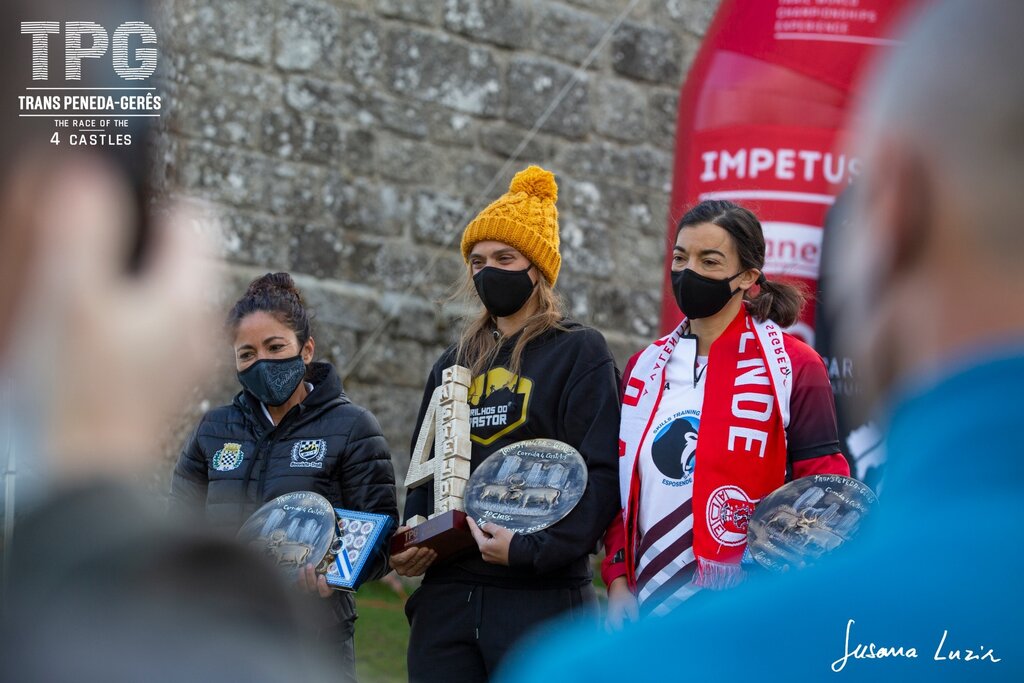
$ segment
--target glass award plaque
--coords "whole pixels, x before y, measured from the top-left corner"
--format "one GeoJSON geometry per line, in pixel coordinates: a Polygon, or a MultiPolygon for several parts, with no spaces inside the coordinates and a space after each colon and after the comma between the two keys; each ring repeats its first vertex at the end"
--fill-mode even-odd
{"type": "Polygon", "coordinates": [[[862,521],[877,503],[877,498],[870,488],[858,480],[838,475],[813,475],[789,482],[764,498],[756,507],[748,526],[747,547],[752,558],[759,564],[773,571],[786,571],[792,568],[802,568],[846,542],[856,534],[862,521]]]}
{"type": "Polygon", "coordinates": [[[325,497],[311,492],[295,492],[277,497],[260,507],[245,523],[238,532],[238,538],[277,565],[290,581],[296,581],[302,568],[308,564],[313,564],[322,574],[333,555],[334,546],[337,539],[337,529],[334,508],[325,497]]]}
{"type": "Polygon", "coordinates": [[[308,564],[312,564],[317,574],[325,574],[328,585],[337,590],[353,591],[364,581],[373,559],[390,535],[394,521],[386,515],[344,510],[333,507],[327,499],[313,492],[295,492],[278,497],[266,503],[249,518],[238,532],[239,540],[269,559],[283,571],[287,580],[294,582],[298,580],[300,571],[308,564]]]}
{"type": "Polygon", "coordinates": [[[467,483],[465,496],[466,512],[478,523],[493,522],[518,533],[528,534],[550,527],[566,516],[581,499],[587,483],[587,469],[585,461],[575,448],[562,442],[548,439],[534,439],[509,445],[492,454],[472,473],[467,483]]]}

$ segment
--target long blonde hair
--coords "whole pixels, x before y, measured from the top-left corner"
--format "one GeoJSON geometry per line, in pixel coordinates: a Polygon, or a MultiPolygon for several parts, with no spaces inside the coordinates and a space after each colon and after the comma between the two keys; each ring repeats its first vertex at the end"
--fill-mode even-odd
{"type": "MultiPolygon", "coordinates": [[[[464,315],[464,326],[456,346],[456,362],[470,369],[473,377],[483,373],[493,364],[504,341],[500,335],[495,335],[496,328],[493,316],[481,304],[473,281],[472,266],[467,266],[467,275],[453,297],[469,304],[474,300],[479,304],[478,313],[464,315]]],[[[538,280],[530,299],[537,301],[537,309],[525,322],[514,345],[508,369],[513,378],[518,376],[521,369],[523,352],[528,343],[552,329],[565,330],[561,323],[564,316],[563,302],[544,276],[538,273],[538,280]]]]}

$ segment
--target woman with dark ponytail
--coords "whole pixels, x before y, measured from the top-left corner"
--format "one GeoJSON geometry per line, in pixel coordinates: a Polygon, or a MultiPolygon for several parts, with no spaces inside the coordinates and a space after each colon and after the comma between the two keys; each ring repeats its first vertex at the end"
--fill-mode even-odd
{"type": "Polygon", "coordinates": [[[620,494],[622,509],[605,535],[606,558],[601,571],[609,591],[608,622],[613,628],[641,614],[665,614],[703,588],[722,589],[733,585],[741,579],[740,560],[745,547],[746,525],[755,503],[789,479],[821,473],[849,475],[848,465],[840,453],[831,385],[822,360],[810,347],[782,330],[797,321],[805,297],[796,287],[764,276],[765,242],[761,224],[751,211],[727,201],[705,201],[692,208],[679,223],[672,257],[672,290],[685,319],[675,330],[630,358],[624,373],[620,435],[620,494]]]}
{"type": "MultiPolygon", "coordinates": [[[[208,526],[233,534],[260,505],[278,496],[297,491],[312,491],[325,497],[336,507],[390,515],[398,520],[394,476],[388,446],[373,415],[347,399],[336,371],[330,363],[313,361],[315,346],[309,313],[292,278],[286,273],[269,273],[253,281],[228,314],[225,327],[234,352],[237,377],[242,388],[232,403],[205,414],[180,456],[172,478],[171,510],[181,515],[197,515],[208,526]]],[[[352,594],[329,590],[323,576],[316,577],[312,565],[306,565],[299,587],[320,598],[317,608],[322,645],[339,660],[340,680],[355,681],[353,635],[356,616],[352,594]]],[[[382,554],[371,569],[375,579],[387,571],[387,557],[382,554]]]]}

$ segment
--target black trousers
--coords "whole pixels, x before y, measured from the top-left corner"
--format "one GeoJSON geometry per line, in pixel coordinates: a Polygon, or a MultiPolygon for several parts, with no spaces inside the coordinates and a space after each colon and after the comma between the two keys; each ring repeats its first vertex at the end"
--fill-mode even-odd
{"type": "Polygon", "coordinates": [[[406,603],[406,612],[411,628],[407,661],[410,681],[414,683],[441,681],[448,683],[471,683],[488,681],[512,646],[525,635],[544,622],[557,617],[568,617],[575,621],[589,621],[596,626],[599,618],[596,595],[592,585],[576,588],[529,589],[512,589],[460,583],[422,584],[406,603]]]}

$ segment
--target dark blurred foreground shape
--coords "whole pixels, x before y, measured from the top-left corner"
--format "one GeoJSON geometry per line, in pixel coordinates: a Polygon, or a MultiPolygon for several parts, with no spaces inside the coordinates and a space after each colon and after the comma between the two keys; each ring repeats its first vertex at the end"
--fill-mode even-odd
{"type": "Polygon", "coordinates": [[[12,681],[265,681],[269,682],[335,680],[329,667],[310,646],[314,633],[305,631],[305,616],[274,570],[240,548],[215,537],[205,538],[164,522],[163,511],[127,487],[111,483],[95,483],[61,491],[59,501],[51,501],[19,518],[10,579],[10,599],[0,643],[0,679],[12,681]]]}
{"type": "MultiPolygon", "coordinates": [[[[163,430],[205,368],[216,324],[207,314],[203,296],[216,284],[199,237],[190,232],[190,219],[172,206],[155,215],[147,235],[148,250],[132,269],[131,256],[143,223],[136,198],[141,179],[123,172],[128,166],[110,155],[49,148],[36,119],[17,119],[10,105],[0,140],[0,455],[10,476],[5,477],[4,604],[0,627],[0,681],[333,681],[330,661],[311,649],[305,612],[274,572],[228,540],[204,536],[166,523],[161,504],[138,493],[133,485],[156,464],[163,430]]],[[[5,71],[0,92],[8,106],[29,83],[31,39],[15,40],[21,20],[140,19],[146,9],[136,2],[18,3],[7,3],[0,15],[12,38],[0,42],[5,71]]]]}

